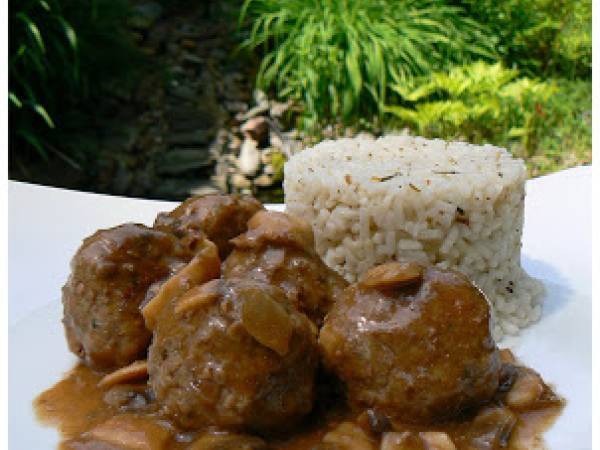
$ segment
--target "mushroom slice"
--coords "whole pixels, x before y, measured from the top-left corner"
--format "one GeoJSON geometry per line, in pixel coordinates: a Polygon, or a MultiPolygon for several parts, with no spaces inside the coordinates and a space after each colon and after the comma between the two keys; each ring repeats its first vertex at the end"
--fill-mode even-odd
{"type": "Polygon", "coordinates": [[[431,431],[425,432],[418,433],[423,442],[425,450],[456,450],[456,447],[448,434],[443,432],[438,432],[431,431]]]}
{"type": "Polygon", "coordinates": [[[103,377],[98,383],[98,387],[103,388],[111,387],[113,385],[136,381],[146,378],[148,375],[148,365],[146,360],[138,360],[103,377]]]}
{"type": "Polygon", "coordinates": [[[404,431],[402,432],[387,432],[382,435],[380,450],[407,450],[422,449],[422,443],[416,434],[408,431],[404,431]]]}
{"type": "Polygon", "coordinates": [[[364,430],[355,423],[348,422],[344,422],[324,436],[322,442],[326,444],[330,444],[334,446],[334,448],[341,450],[375,450],[375,446],[373,442],[364,430]]]}
{"type": "Polygon", "coordinates": [[[238,248],[248,248],[259,247],[268,242],[276,243],[300,249],[310,253],[314,253],[314,237],[312,229],[309,223],[301,219],[282,212],[262,210],[256,213],[248,222],[248,231],[229,241],[238,248]]]}
{"type": "Polygon", "coordinates": [[[242,324],[248,333],[261,344],[273,350],[281,356],[287,354],[293,330],[293,326],[291,317],[282,305],[272,298],[263,292],[257,291],[254,296],[248,298],[242,306],[242,315],[241,313],[242,324]]]}
{"type": "Polygon", "coordinates": [[[388,289],[393,288],[398,288],[418,283],[422,280],[424,268],[421,264],[414,262],[390,262],[372,268],[365,274],[359,283],[360,288],[388,289]]]}
{"type": "Polygon", "coordinates": [[[508,392],[505,398],[506,404],[510,407],[517,410],[529,407],[541,397],[544,391],[544,384],[542,378],[535,371],[525,368],[519,368],[517,376],[511,388],[508,392]]]}
{"type": "Polygon", "coordinates": [[[217,246],[208,240],[205,240],[205,244],[201,251],[183,268],[164,283],[159,290],[156,296],[149,301],[142,309],[141,312],[148,329],[153,330],[160,313],[167,304],[175,298],[177,298],[194,286],[200,285],[212,279],[220,277],[220,261],[217,246]]]}
{"type": "Polygon", "coordinates": [[[179,314],[202,305],[209,305],[219,298],[221,281],[220,279],[214,279],[202,285],[193,288],[186,292],[177,302],[174,307],[175,314],[179,314]]]}
{"type": "Polygon", "coordinates": [[[262,450],[267,448],[265,442],[259,437],[247,435],[226,433],[222,433],[220,434],[208,434],[201,437],[192,443],[188,450],[262,450]]]}
{"type": "Polygon", "coordinates": [[[130,450],[165,450],[171,438],[171,432],[150,419],[145,419],[141,417],[126,414],[113,417],[97,426],[88,432],[85,437],[94,441],[98,441],[119,448],[130,450]]]}

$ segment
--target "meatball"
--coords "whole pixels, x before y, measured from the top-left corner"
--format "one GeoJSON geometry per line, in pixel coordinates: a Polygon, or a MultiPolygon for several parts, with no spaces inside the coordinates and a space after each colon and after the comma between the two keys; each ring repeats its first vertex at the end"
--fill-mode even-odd
{"type": "Polygon", "coordinates": [[[212,195],[198,196],[189,198],[172,211],[168,213],[160,213],[155,220],[154,228],[175,234],[179,238],[193,242],[196,236],[204,234],[218,246],[220,258],[224,259],[229,254],[233,247],[229,240],[246,231],[248,221],[255,213],[263,208],[262,203],[250,196],[211,194],[212,195]]]}
{"type": "Polygon", "coordinates": [[[149,380],[158,401],[170,417],[181,427],[189,429],[212,425],[226,428],[260,430],[286,426],[308,413],[313,405],[315,372],[318,360],[315,326],[304,315],[296,311],[279,288],[259,282],[241,279],[216,279],[190,290],[174,302],[171,314],[161,314],[154,329],[154,338],[149,350],[149,380]]]}
{"type": "Polygon", "coordinates": [[[350,404],[358,408],[370,408],[392,419],[405,423],[428,424],[454,417],[465,410],[490,401],[498,388],[501,363],[498,350],[490,333],[490,308],[484,295],[463,275],[457,272],[409,263],[392,262],[374,268],[367,272],[359,283],[351,285],[331,309],[320,332],[319,343],[325,365],[344,382],[350,404]]]}
{"type": "Polygon", "coordinates": [[[71,274],[62,291],[65,332],[69,348],[87,364],[96,368],[111,368],[123,366],[144,355],[151,338],[150,332],[146,329],[139,309],[149,287],[154,283],[167,277],[190,256],[179,247],[176,238],[169,234],[137,224],[125,224],[110,229],[100,230],[84,240],[71,262],[71,274]]]}
{"type": "Polygon", "coordinates": [[[347,283],[343,278],[324,264],[315,250],[313,233],[310,225],[302,220],[284,213],[272,211],[259,211],[248,223],[248,232],[232,240],[235,248],[223,264],[222,272],[224,277],[244,277],[263,281],[280,287],[296,307],[319,325],[335,299],[341,294],[347,283]]]}

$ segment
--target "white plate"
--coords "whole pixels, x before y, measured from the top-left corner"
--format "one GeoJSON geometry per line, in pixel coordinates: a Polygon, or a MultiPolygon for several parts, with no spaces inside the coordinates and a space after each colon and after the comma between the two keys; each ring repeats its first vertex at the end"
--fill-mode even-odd
{"type": "MultiPolygon", "coordinates": [[[[61,321],[60,287],[68,274],[68,262],[83,237],[97,229],[128,221],[150,222],[158,211],[172,209],[173,203],[129,199],[73,192],[10,182],[9,188],[9,449],[55,449],[60,437],[54,429],[41,426],[34,417],[31,404],[36,395],[60,379],[63,373],[72,367],[76,359],[67,351],[61,321]]],[[[577,168],[528,182],[523,247],[523,265],[529,273],[544,280],[548,291],[542,320],[528,329],[518,338],[507,342],[521,360],[541,373],[567,400],[566,408],[555,424],[544,436],[550,449],[587,450],[591,447],[591,168],[577,168]]]]}

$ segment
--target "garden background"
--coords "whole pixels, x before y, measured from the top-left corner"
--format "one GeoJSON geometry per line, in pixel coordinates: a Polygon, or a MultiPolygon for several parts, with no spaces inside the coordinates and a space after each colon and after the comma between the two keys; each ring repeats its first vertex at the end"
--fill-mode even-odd
{"type": "Polygon", "coordinates": [[[253,193],[264,201],[281,201],[282,166],[287,157],[323,139],[364,134],[402,133],[501,145],[526,161],[531,177],[591,162],[591,0],[396,0],[255,0],[251,1],[119,0],[9,0],[9,173],[10,179],[111,194],[178,200],[192,194],[220,191],[253,193]]]}

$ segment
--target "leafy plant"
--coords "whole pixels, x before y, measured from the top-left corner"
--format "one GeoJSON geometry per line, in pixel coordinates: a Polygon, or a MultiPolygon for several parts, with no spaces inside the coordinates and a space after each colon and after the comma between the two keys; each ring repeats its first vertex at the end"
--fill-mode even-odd
{"type": "Polygon", "coordinates": [[[9,102],[11,162],[19,158],[26,159],[34,154],[46,160],[52,157],[58,157],[73,167],[80,168],[81,154],[61,144],[65,124],[65,116],[77,105],[100,94],[104,86],[111,80],[124,78],[140,60],[138,54],[129,43],[121,27],[128,13],[128,7],[123,0],[14,0],[9,2],[10,32],[9,79],[9,102]]]}
{"type": "Polygon", "coordinates": [[[540,108],[539,120],[535,121],[535,140],[538,146],[527,161],[531,171],[534,176],[581,164],[590,164],[592,160],[592,129],[591,122],[592,100],[592,84],[588,81],[580,80],[574,81],[559,79],[555,82],[556,90],[540,108]]]}
{"type": "Polygon", "coordinates": [[[435,73],[426,79],[416,79],[408,83],[391,85],[392,89],[397,93],[403,105],[385,107],[387,111],[411,126],[420,134],[430,136],[461,137],[474,142],[491,141],[497,144],[507,144],[514,140],[518,140],[522,148],[529,152],[536,147],[536,123],[539,119],[541,107],[556,89],[552,84],[535,81],[527,78],[517,79],[518,71],[504,68],[498,63],[493,65],[478,62],[471,65],[455,67],[449,71],[435,73]]]}
{"type": "Polygon", "coordinates": [[[13,1],[11,4],[11,48],[9,61],[10,75],[9,99],[13,119],[19,122],[15,132],[38,152],[43,158],[48,159],[47,147],[39,135],[32,130],[33,126],[44,126],[51,129],[55,128],[55,123],[47,108],[46,101],[47,95],[43,91],[55,69],[52,64],[58,65],[63,72],[61,78],[67,89],[74,89],[79,79],[78,40],[75,31],[62,15],[58,3],[51,0],[29,0],[21,3],[18,10],[12,10],[13,1]],[[32,126],[24,127],[21,119],[24,115],[32,126]],[[44,22],[43,35],[39,23],[44,22]]]}
{"type": "Polygon", "coordinates": [[[261,48],[265,53],[257,75],[257,85],[263,89],[274,88],[278,97],[289,98],[304,105],[304,127],[313,129],[324,120],[339,119],[349,121],[358,117],[371,117],[382,114],[391,83],[410,80],[417,76],[445,68],[454,63],[461,63],[482,57],[492,57],[490,38],[484,39],[482,31],[474,21],[464,16],[460,8],[446,5],[442,1],[390,0],[246,0],[241,13],[241,22],[249,17],[253,25],[242,47],[250,49],[261,48]]]}
{"type": "Polygon", "coordinates": [[[532,76],[557,75],[563,77],[589,77],[591,73],[591,0],[508,0],[504,1],[490,0],[453,0],[452,4],[462,7],[472,19],[478,22],[491,34],[499,39],[496,48],[506,66],[517,68],[525,75],[532,76]]]}
{"type": "Polygon", "coordinates": [[[387,106],[386,110],[396,119],[396,124],[408,125],[418,134],[449,139],[461,138],[474,142],[487,142],[508,147],[517,155],[526,159],[533,175],[537,175],[561,168],[591,161],[591,84],[586,81],[570,81],[562,79],[551,79],[543,82],[520,76],[517,70],[504,68],[499,64],[487,64],[479,62],[468,66],[456,67],[448,71],[435,73],[431,77],[414,80],[410,83],[391,85],[392,89],[398,94],[398,104],[387,106]]]}

